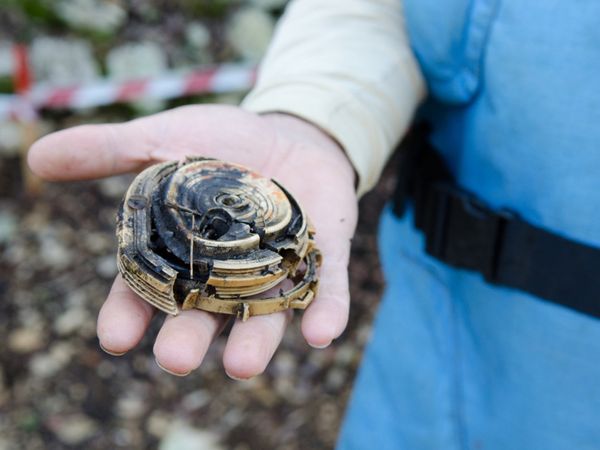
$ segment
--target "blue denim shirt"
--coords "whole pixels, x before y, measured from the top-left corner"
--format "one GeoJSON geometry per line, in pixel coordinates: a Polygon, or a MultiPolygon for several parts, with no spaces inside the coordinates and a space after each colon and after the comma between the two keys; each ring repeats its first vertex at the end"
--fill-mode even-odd
{"type": "Polygon", "coordinates": [[[600,246],[600,64],[600,2],[593,0],[570,2],[554,0],[404,0],[410,38],[433,97],[425,112],[434,124],[434,142],[443,152],[461,184],[479,195],[493,206],[513,209],[529,221],[574,239],[600,246]]]}
{"type": "MultiPolygon", "coordinates": [[[[422,235],[413,228],[410,214],[401,221],[386,210],[380,229],[380,252],[387,285],[374,330],[374,336],[366,352],[339,443],[339,449],[476,450],[600,450],[600,320],[549,303],[519,291],[487,284],[479,274],[451,268],[424,254],[422,235]]],[[[428,83],[430,98],[422,112],[433,125],[433,138],[460,184],[494,207],[511,209],[532,223],[590,245],[600,246],[600,85],[600,2],[596,0],[404,0],[407,24],[413,47],[428,83]]]]}

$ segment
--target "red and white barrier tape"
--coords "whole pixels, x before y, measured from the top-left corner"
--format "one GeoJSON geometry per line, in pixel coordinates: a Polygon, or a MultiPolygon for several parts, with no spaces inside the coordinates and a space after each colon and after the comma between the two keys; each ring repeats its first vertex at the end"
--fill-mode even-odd
{"type": "Polygon", "coordinates": [[[145,99],[159,99],[163,100],[197,94],[237,92],[250,89],[255,81],[255,67],[241,64],[226,64],[220,66],[204,68],[184,73],[169,73],[153,78],[124,81],[117,81],[106,79],[83,85],[59,87],[40,84],[34,86],[26,93],[19,95],[8,95],[0,96],[0,120],[31,120],[35,115],[35,111],[43,108],[56,109],[78,109],[95,107],[124,102],[129,102],[145,99]]]}

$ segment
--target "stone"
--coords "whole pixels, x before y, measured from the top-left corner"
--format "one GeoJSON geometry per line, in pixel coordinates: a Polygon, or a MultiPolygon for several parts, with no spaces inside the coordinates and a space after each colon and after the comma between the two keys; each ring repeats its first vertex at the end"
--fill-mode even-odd
{"type": "Polygon", "coordinates": [[[333,391],[337,391],[343,387],[346,381],[346,370],[335,367],[328,371],[326,377],[325,382],[325,386],[329,389],[333,391]]]}
{"type": "Polygon", "coordinates": [[[271,39],[274,29],[274,20],[267,12],[255,7],[244,7],[234,13],[228,25],[227,32],[227,37],[229,42],[232,47],[241,57],[250,62],[256,62],[261,59],[271,39]]]}
{"type": "Polygon", "coordinates": [[[73,333],[77,331],[90,319],[89,314],[84,308],[79,306],[80,307],[73,307],[68,309],[58,316],[54,323],[54,331],[60,336],[65,336],[73,333]]]}
{"type": "Polygon", "coordinates": [[[100,378],[107,379],[114,377],[116,370],[115,366],[110,360],[104,359],[97,365],[96,372],[100,378]]]}
{"type": "Polygon", "coordinates": [[[257,7],[266,10],[274,10],[283,8],[288,2],[288,0],[251,0],[251,3],[257,7]]]}
{"type": "Polygon", "coordinates": [[[172,422],[172,418],[165,412],[160,410],[156,410],[151,413],[147,420],[146,425],[146,429],[148,433],[155,437],[160,438],[166,435],[172,422]]]}
{"type": "Polygon", "coordinates": [[[360,353],[357,348],[356,344],[352,343],[346,343],[341,345],[336,349],[334,359],[336,364],[341,366],[345,366],[347,367],[351,365],[359,359],[360,353]]]}
{"type": "Polygon", "coordinates": [[[112,254],[110,255],[104,256],[97,259],[96,268],[97,274],[103,278],[109,279],[114,277],[118,272],[116,260],[116,255],[112,254]]]}
{"type": "MultiPolygon", "coordinates": [[[[24,134],[22,125],[20,123],[12,121],[0,121],[0,157],[15,157],[20,154],[20,150],[24,144],[24,134]]],[[[0,53],[0,59],[3,57],[0,53]]]]}
{"type": "Polygon", "coordinates": [[[181,403],[183,408],[189,411],[194,411],[200,409],[205,406],[209,403],[211,399],[211,395],[207,391],[203,390],[197,390],[188,394],[183,398],[181,403]]]}
{"type": "Polygon", "coordinates": [[[60,270],[69,266],[72,261],[72,254],[70,250],[60,242],[56,236],[46,235],[42,235],[39,250],[39,255],[43,263],[48,267],[60,270]]]}
{"type": "Polygon", "coordinates": [[[282,377],[292,377],[297,370],[297,358],[290,352],[284,351],[280,351],[273,362],[273,368],[275,376],[279,378],[282,377]]]}
{"type": "Polygon", "coordinates": [[[74,28],[89,30],[101,33],[108,34],[114,32],[124,23],[127,18],[127,13],[120,1],[84,0],[63,0],[58,3],[56,10],[57,14],[68,24],[74,28]]]}
{"type": "Polygon", "coordinates": [[[116,246],[112,235],[105,232],[96,232],[90,231],[81,237],[86,250],[91,253],[95,255],[101,255],[113,250],[116,246]]]}
{"type": "Polygon", "coordinates": [[[52,377],[62,369],[70,360],[74,351],[72,345],[66,342],[61,342],[54,344],[48,352],[34,355],[31,359],[29,363],[30,370],[33,375],[40,378],[45,378],[52,377]]]}
{"type": "Polygon", "coordinates": [[[138,78],[146,77],[162,73],[167,69],[167,59],[165,53],[158,44],[150,41],[145,41],[141,42],[125,44],[113,49],[108,53],[106,61],[109,75],[118,80],[128,80],[138,78]]]}
{"type": "Polygon", "coordinates": [[[49,427],[59,440],[64,444],[74,446],[81,444],[88,439],[95,435],[98,430],[98,425],[94,420],[83,414],[72,414],[74,415],[62,416],[55,416],[50,418],[48,422],[49,427]]]}
{"type": "Polygon", "coordinates": [[[220,440],[216,434],[205,430],[200,430],[180,421],[175,421],[170,427],[167,433],[161,441],[159,445],[159,450],[195,450],[199,449],[208,450],[223,450],[224,448],[219,442],[220,440]]]}
{"type": "Polygon", "coordinates": [[[202,50],[207,49],[211,42],[211,35],[209,29],[205,25],[200,22],[191,22],[186,26],[185,33],[186,40],[187,44],[196,49],[202,50]]]}
{"type": "Polygon", "coordinates": [[[136,419],[140,417],[145,413],[147,406],[142,397],[133,393],[129,393],[119,399],[116,406],[118,416],[123,419],[136,419]]]}
{"type": "Polygon", "coordinates": [[[86,41],[75,39],[54,38],[42,36],[34,39],[30,48],[30,59],[36,82],[46,82],[57,85],[81,84],[97,78],[99,74],[99,67],[93,56],[91,47],[86,41]]]}
{"type": "MultiPolygon", "coordinates": [[[[0,244],[8,243],[12,240],[16,233],[18,228],[18,222],[17,218],[10,210],[6,209],[0,209],[0,244]]],[[[1,127],[0,129],[0,135],[2,132],[1,127]]]]}
{"type": "Polygon", "coordinates": [[[132,180],[131,176],[127,175],[121,175],[105,178],[97,182],[98,187],[101,193],[105,196],[112,199],[116,199],[120,200],[124,195],[132,180]]]}
{"type": "MultiPolygon", "coordinates": [[[[161,74],[166,71],[168,67],[166,54],[158,44],[150,41],[144,41],[142,42],[126,44],[115,48],[110,51],[107,56],[106,61],[109,76],[117,80],[128,80],[152,77],[161,74]]],[[[153,99],[144,99],[133,103],[135,107],[143,112],[153,112],[164,108],[164,101],[153,99]]]]}
{"type": "Polygon", "coordinates": [[[42,348],[45,343],[45,336],[40,328],[24,327],[11,332],[8,338],[8,346],[11,351],[22,354],[31,353],[42,348]]]}

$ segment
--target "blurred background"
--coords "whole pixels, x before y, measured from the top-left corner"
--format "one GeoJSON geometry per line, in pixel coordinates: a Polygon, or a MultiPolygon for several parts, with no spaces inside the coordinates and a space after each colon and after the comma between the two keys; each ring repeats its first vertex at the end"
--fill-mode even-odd
{"type": "Polygon", "coordinates": [[[154,363],[152,344],[163,317],[158,313],[147,336],[138,348],[123,357],[112,357],[99,350],[95,332],[95,318],[116,273],[114,225],[117,206],[132,176],[123,176],[93,182],[50,184],[31,179],[23,168],[23,156],[35,136],[82,123],[117,122],[188,103],[238,103],[252,83],[254,66],[260,61],[286,0],[131,0],[0,0],[0,343],[0,450],[81,448],[92,449],[136,448],[185,449],[329,449],[333,447],[383,285],[376,250],[377,217],[393,183],[388,173],[361,203],[361,220],[353,245],[351,276],[352,307],[349,328],[328,350],[313,350],[302,339],[297,315],[265,374],[241,383],[229,379],[222,370],[221,356],[226,337],[217,338],[201,368],[183,380],[164,373],[154,363]]]}

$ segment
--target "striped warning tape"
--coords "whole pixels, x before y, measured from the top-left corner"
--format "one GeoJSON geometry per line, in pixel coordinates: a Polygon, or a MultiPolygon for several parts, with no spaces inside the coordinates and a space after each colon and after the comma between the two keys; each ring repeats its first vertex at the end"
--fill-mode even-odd
{"type": "Polygon", "coordinates": [[[170,72],[157,77],[124,81],[104,79],[87,84],[60,87],[41,84],[35,85],[26,93],[19,95],[0,95],[0,120],[29,120],[35,116],[35,111],[46,108],[51,109],[70,109],[74,110],[145,99],[169,99],[197,94],[238,92],[250,89],[255,82],[256,69],[252,66],[241,64],[226,64],[218,66],[204,67],[188,72],[170,72]]]}

